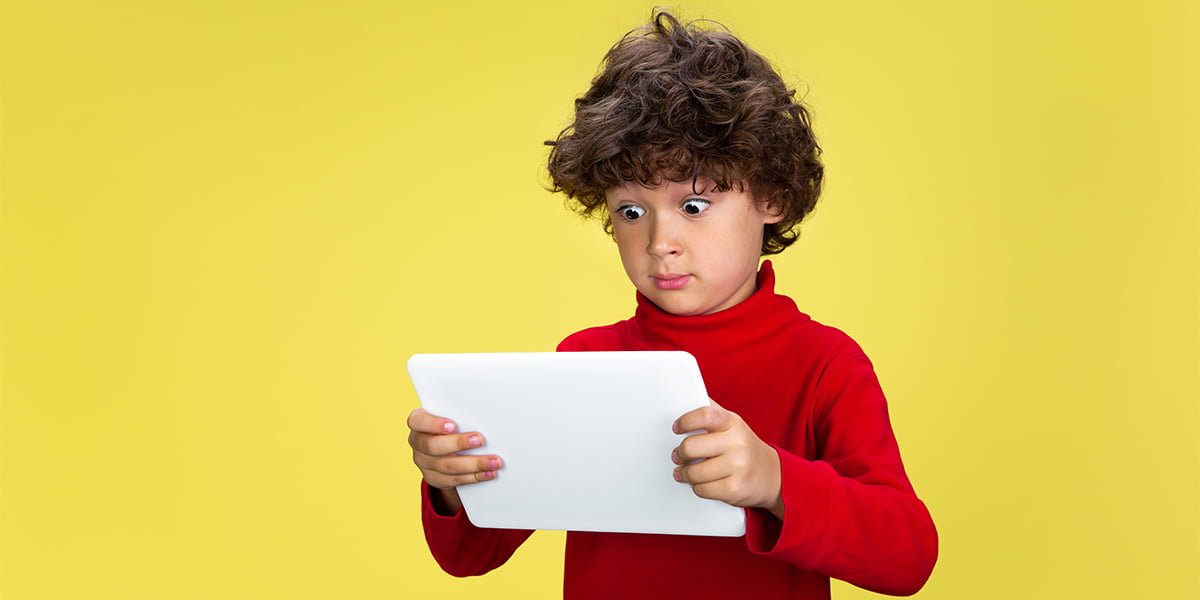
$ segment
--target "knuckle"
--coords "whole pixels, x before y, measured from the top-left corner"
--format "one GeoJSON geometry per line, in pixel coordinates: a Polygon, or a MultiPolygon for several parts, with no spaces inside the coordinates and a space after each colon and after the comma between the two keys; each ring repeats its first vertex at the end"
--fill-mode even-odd
{"type": "Polygon", "coordinates": [[[434,447],[434,437],[428,434],[418,433],[413,436],[412,447],[417,451],[422,453],[431,455],[435,454],[432,450],[434,447]]]}
{"type": "Polygon", "coordinates": [[[464,470],[460,464],[452,458],[441,458],[436,460],[437,469],[443,473],[450,475],[457,475],[470,471],[464,470]]]}
{"type": "Polygon", "coordinates": [[[745,472],[749,468],[750,464],[746,456],[741,453],[733,453],[730,458],[731,466],[734,469],[735,473],[745,472]]]}
{"type": "Polygon", "coordinates": [[[445,454],[438,446],[443,445],[438,443],[438,437],[426,433],[421,435],[421,451],[430,456],[441,456],[445,454]]]}
{"type": "Polygon", "coordinates": [[[435,458],[426,459],[427,469],[441,474],[450,474],[445,459],[435,458]]]}
{"type": "Polygon", "coordinates": [[[473,460],[466,458],[452,456],[444,459],[445,473],[456,475],[470,475],[476,472],[473,460]]]}
{"type": "Polygon", "coordinates": [[[424,435],[425,434],[417,433],[413,436],[412,442],[413,450],[416,451],[421,452],[421,454],[430,454],[430,445],[428,445],[428,441],[424,435]]]}
{"type": "Polygon", "coordinates": [[[444,456],[449,453],[444,450],[445,443],[441,436],[432,436],[426,432],[421,438],[421,451],[430,456],[444,456]]]}
{"type": "Polygon", "coordinates": [[[472,448],[470,441],[470,436],[476,434],[460,434],[456,436],[456,443],[457,449],[462,450],[466,450],[472,448]]]}
{"type": "Polygon", "coordinates": [[[743,492],[745,487],[740,477],[733,476],[725,479],[719,482],[724,493],[729,496],[735,496],[739,495],[743,492]]]}
{"type": "Polygon", "coordinates": [[[714,483],[714,494],[715,494],[722,498],[731,498],[736,496],[736,487],[732,483],[732,478],[727,478],[714,483]]]}

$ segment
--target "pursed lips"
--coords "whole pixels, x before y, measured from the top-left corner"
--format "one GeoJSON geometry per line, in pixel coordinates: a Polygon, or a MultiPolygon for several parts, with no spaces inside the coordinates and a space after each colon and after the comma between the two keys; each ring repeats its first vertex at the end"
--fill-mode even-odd
{"type": "Polygon", "coordinates": [[[679,289],[685,286],[691,280],[691,275],[671,273],[651,275],[657,287],[668,290],[679,289]]]}

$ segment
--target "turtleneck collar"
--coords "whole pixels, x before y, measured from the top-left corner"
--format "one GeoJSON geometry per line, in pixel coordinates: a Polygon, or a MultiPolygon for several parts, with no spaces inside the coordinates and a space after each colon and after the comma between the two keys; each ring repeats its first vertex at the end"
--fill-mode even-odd
{"type": "Polygon", "coordinates": [[[640,292],[636,292],[637,308],[632,321],[646,340],[692,352],[720,349],[714,346],[738,345],[758,339],[795,321],[799,309],[789,297],[775,294],[775,274],[770,260],[764,260],[756,276],[756,290],[745,300],[729,308],[710,314],[686,316],[672,314],[663,310],[640,292]]]}

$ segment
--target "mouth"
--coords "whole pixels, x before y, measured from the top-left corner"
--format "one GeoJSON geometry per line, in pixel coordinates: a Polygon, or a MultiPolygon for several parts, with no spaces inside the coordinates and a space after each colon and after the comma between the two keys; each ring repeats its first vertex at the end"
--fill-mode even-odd
{"type": "Polygon", "coordinates": [[[658,274],[652,275],[652,278],[659,289],[670,290],[681,289],[689,283],[692,276],[672,273],[658,274]]]}

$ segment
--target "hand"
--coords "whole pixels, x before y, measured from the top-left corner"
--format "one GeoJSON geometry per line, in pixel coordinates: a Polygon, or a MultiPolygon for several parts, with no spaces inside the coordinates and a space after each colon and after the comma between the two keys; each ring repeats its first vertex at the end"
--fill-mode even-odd
{"type": "Polygon", "coordinates": [[[455,434],[458,425],[447,419],[432,415],[420,407],[410,413],[406,423],[410,429],[409,443],[413,450],[413,460],[420,470],[425,481],[432,487],[442,491],[442,496],[451,512],[456,512],[462,506],[455,488],[459,485],[470,484],[495,478],[496,470],[504,466],[500,456],[488,455],[458,455],[460,451],[483,446],[485,441],[479,432],[455,434]]]}
{"type": "Polygon", "coordinates": [[[676,434],[702,430],[707,432],[686,437],[672,453],[672,461],[681,466],[675,469],[675,480],[692,485],[693,491],[699,497],[720,500],[735,506],[767,509],[782,520],[783,510],[779,456],[773,448],[762,441],[738,415],[723,408],[713,401],[712,406],[699,408],[684,414],[671,427],[676,434]]]}

